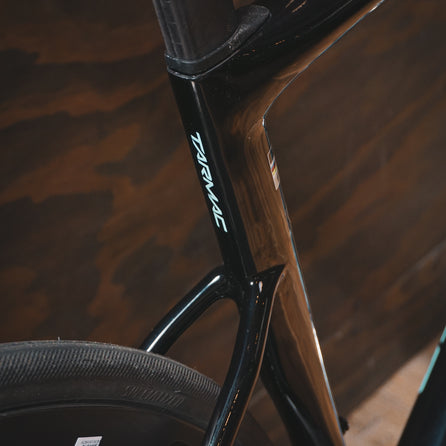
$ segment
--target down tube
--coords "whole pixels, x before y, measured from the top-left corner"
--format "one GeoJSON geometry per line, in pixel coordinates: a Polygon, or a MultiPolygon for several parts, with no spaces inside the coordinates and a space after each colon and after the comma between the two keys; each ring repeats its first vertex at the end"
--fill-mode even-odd
{"type": "Polygon", "coordinates": [[[262,121],[258,121],[251,129],[248,135],[238,137],[234,134],[225,146],[236,146],[241,156],[235,157],[226,157],[229,171],[240,173],[232,175],[232,183],[245,226],[249,245],[256,268],[261,271],[273,265],[286,264],[285,276],[278,289],[271,322],[271,329],[274,334],[282,368],[292,390],[306,407],[317,424],[323,429],[334,445],[344,444],[339,422],[324,367],[319,345],[313,324],[301,272],[297,259],[291,227],[279,182],[277,168],[262,121]],[[231,162],[236,162],[239,166],[232,168],[231,162]]]}

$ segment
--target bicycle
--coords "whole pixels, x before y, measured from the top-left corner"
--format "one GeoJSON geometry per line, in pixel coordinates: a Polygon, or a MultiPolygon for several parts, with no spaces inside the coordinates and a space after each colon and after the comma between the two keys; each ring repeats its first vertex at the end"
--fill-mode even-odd
{"type": "MultiPolygon", "coordinates": [[[[241,322],[232,364],[204,441],[206,445],[232,443],[260,368],[263,350],[266,346],[263,377],[294,439],[312,444],[342,444],[341,428],[331,398],[309,314],[305,290],[296,259],[273,153],[269,146],[262,119],[270,102],[306,65],[308,59],[300,60],[290,67],[289,60],[309,48],[312,60],[379,3],[352,2],[338,10],[335,3],[320,11],[322,16],[311,15],[317,24],[299,19],[296,26],[294,16],[271,3],[268,7],[256,5],[236,14],[226,2],[219,13],[230,17],[218,31],[212,30],[212,39],[201,35],[189,42],[180,29],[166,21],[165,35],[175,35],[186,43],[182,48],[175,47],[176,37],[167,42],[167,57],[172,79],[197,168],[225,263],[224,267],[211,272],[157,327],[142,346],[148,351],[162,354],[196,317],[218,299],[226,296],[235,300],[241,314],[241,322]],[[272,326],[274,336],[267,341],[267,331],[276,288],[281,280],[276,305],[279,310],[272,326]],[[275,61],[255,78],[247,73],[251,67],[270,58],[275,61]],[[289,389],[291,382],[285,375],[300,371],[303,387],[289,389]],[[284,358],[284,346],[293,344],[298,356],[284,358]],[[272,73],[285,68],[287,74],[270,84],[272,73]],[[228,68],[235,74],[228,89],[228,68]],[[300,35],[295,39],[295,27],[299,25],[300,35]],[[283,26],[287,34],[275,34],[283,26]],[[272,221],[276,230],[269,230],[272,221]]],[[[39,435],[39,442],[48,443],[55,434],[59,441],[74,438],[77,444],[98,444],[113,435],[116,443],[141,441],[149,436],[160,444],[200,440],[201,436],[189,422],[204,430],[218,392],[211,382],[171,361],[128,349],[91,344],[55,342],[12,345],[3,348],[4,356],[11,354],[6,384],[9,393],[6,405],[15,421],[11,425],[11,441],[16,441],[22,423],[42,424],[44,431],[27,431],[27,442],[39,435]],[[100,412],[102,421],[91,437],[76,436],[73,429],[92,430],[91,421],[100,412]],[[56,431],[44,437],[47,427],[41,419],[48,415],[56,431]],[[28,395],[42,392],[27,409],[28,395]],[[19,374],[25,360],[31,364],[26,375],[19,374]],[[129,426],[135,424],[135,438],[129,439],[129,426]],[[141,371],[151,370],[150,382],[141,371]],[[171,424],[166,428],[164,414],[171,424]],[[155,438],[159,429],[163,437],[155,438]]],[[[157,4],[161,16],[173,12],[188,14],[181,2],[177,4],[157,4]]],[[[241,432],[241,442],[251,441],[267,445],[267,439],[253,426],[245,440],[241,432]]],[[[204,9],[200,12],[207,18],[209,12],[204,9]]]]}

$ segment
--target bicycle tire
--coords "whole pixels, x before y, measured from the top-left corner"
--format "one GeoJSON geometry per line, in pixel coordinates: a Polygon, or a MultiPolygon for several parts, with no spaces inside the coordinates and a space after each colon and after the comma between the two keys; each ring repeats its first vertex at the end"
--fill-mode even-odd
{"type": "MultiPolygon", "coordinates": [[[[212,380],[177,362],[165,357],[121,346],[79,341],[32,341],[0,345],[0,443],[11,445],[81,446],[120,446],[124,445],[189,446],[199,445],[219,392],[219,387],[212,380]]],[[[242,446],[271,444],[266,436],[251,417],[246,416],[235,444],[242,446]]]]}

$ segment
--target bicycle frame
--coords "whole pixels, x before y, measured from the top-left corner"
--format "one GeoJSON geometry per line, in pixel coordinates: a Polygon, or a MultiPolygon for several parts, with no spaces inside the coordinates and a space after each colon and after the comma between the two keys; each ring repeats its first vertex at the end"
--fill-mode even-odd
{"type": "Polygon", "coordinates": [[[240,315],[240,323],[230,368],[203,441],[205,446],[232,445],[263,362],[262,378],[279,410],[294,444],[313,445],[343,445],[343,434],[332,398],[311,316],[275,161],[264,124],[269,107],[286,86],[349,29],[380,4],[383,0],[320,1],[302,10],[293,2],[272,0],[246,8],[240,19],[241,25],[230,44],[221,46],[216,54],[189,62],[167,55],[168,70],[202,188],[225,265],[209,273],[157,326],[142,345],[145,350],[164,354],[175,340],[213,303],[222,298],[231,298],[236,302],[240,315]]]}

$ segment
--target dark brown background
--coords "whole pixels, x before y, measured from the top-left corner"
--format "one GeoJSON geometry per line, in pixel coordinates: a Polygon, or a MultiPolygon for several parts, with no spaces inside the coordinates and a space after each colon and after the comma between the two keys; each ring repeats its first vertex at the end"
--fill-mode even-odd
{"type": "MultiPolygon", "coordinates": [[[[164,312],[220,259],[164,69],[160,34],[149,1],[139,1],[0,0],[0,341],[49,338],[88,339],[137,346],[164,312]]],[[[315,319],[335,396],[342,413],[346,413],[409,357],[438,334],[446,319],[446,61],[446,11],[441,0],[389,0],[318,60],[275,103],[268,120],[315,319]]],[[[222,381],[237,322],[236,311],[226,302],[213,309],[173,350],[173,356],[222,381]]],[[[269,413],[261,390],[254,401],[265,419],[269,413]]],[[[266,427],[276,436],[279,429],[271,422],[266,427]]]]}

